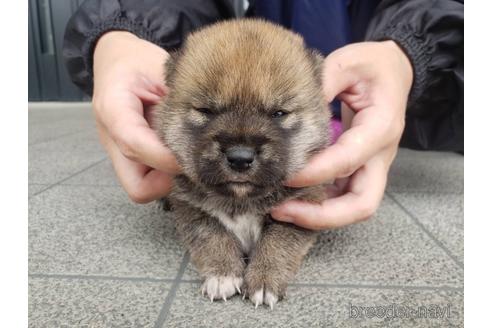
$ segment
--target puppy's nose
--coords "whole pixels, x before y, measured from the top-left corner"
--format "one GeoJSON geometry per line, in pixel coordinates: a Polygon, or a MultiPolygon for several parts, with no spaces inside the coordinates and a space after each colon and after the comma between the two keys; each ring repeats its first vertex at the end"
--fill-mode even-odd
{"type": "Polygon", "coordinates": [[[227,149],[225,153],[230,167],[233,170],[241,172],[249,169],[254,161],[255,155],[255,151],[253,148],[245,146],[234,146],[227,149]]]}

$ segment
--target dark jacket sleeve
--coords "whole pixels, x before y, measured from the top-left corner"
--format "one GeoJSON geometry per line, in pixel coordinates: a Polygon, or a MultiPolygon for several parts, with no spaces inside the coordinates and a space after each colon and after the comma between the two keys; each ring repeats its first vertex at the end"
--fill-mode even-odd
{"type": "Polygon", "coordinates": [[[226,19],[234,16],[233,4],[226,0],[85,0],[68,22],[65,32],[63,48],[63,54],[66,66],[73,82],[88,94],[92,94],[93,81],[92,76],[92,58],[95,45],[99,37],[106,32],[112,30],[125,30],[131,32],[141,38],[156,44],[167,50],[171,50],[179,47],[188,33],[200,27],[222,19],[226,19]]]}
{"type": "Polygon", "coordinates": [[[401,145],[416,149],[448,150],[452,151],[463,152],[463,95],[464,77],[463,73],[464,47],[464,9],[463,1],[440,0],[383,0],[377,8],[366,33],[366,40],[394,40],[406,52],[413,66],[414,80],[408,103],[406,125],[401,145]]]}

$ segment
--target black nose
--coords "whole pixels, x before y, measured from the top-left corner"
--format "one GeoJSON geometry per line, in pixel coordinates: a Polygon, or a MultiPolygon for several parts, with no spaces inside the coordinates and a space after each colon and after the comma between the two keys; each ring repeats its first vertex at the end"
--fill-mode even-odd
{"type": "Polygon", "coordinates": [[[249,169],[254,161],[255,153],[254,149],[250,147],[244,146],[234,146],[227,149],[225,153],[230,167],[236,171],[244,171],[249,169]]]}

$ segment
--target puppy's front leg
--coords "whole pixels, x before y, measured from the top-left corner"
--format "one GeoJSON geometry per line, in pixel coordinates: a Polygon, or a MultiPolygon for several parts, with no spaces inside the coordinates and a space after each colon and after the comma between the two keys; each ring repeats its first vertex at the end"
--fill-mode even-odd
{"type": "Polygon", "coordinates": [[[237,241],[217,220],[203,212],[183,203],[173,205],[176,217],[177,225],[177,229],[184,243],[190,254],[191,261],[205,280],[202,286],[202,294],[208,296],[211,300],[218,299],[226,300],[228,297],[233,296],[236,292],[241,293],[241,287],[243,283],[243,277],[245,265],[243,258],[243,254],[237,241]]]}
{"type": "Polygon", "coordinates": [[[274,304],[284,296],[287,285],[294,277],[300,266],[304,257],[312,246],[316,239],[317,233],[313,231],[308,230],[289,224],[274,222],[266,226],[261,239],[258,243],[256,247],[250,263],[246,270],[245,278],[247,295],[256,308],[260,304],[265,304],[273,308],[274,304]]]}

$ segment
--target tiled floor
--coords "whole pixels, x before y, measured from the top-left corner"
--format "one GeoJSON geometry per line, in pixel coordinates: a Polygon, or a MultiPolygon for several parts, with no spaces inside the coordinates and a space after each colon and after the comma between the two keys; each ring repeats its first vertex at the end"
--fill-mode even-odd
{"type": "Polygon", "coordinates": [[[287,298],[272,311],[263,307],[255,310],[251,304],[237,296],[226,302],[211,302],[200,295],[198,276],[176,238],[171,216],[162,213],[152,205],[133,205],[118,184],[109,161],[98,142],[90,108],[86,105],[31,105],[29,113],[29,327],[332,327],[445,327],[463,327],[463,157],[457,154],[401,150],[391,170],[387,192],[380,208],[375,217],[364,223],[324,233],[309,255],[288,292],[287,298]]]}

